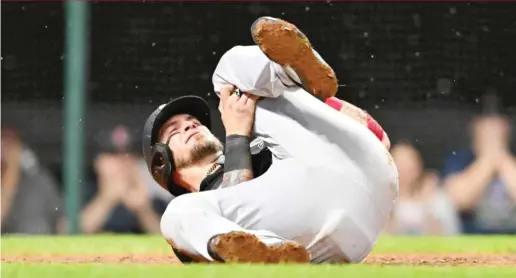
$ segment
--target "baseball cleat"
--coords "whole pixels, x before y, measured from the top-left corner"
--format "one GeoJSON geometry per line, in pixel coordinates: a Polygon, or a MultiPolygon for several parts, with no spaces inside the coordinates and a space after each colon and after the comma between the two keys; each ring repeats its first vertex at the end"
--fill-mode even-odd
{"type": "Polygon", "coordinates": [[[332,68],[314,51],[308,38],[294,25],[283,20],[271,17],[260,17],[252,24],[251,31],[254,42],[258,45],[265,55],[271,60],[282,66],[294,81],[300,82],[306,90],[315,96],[324,99],[334,96],[338,89],[338,81],[332,68]],[[293,76],[292,71],[300,78],[293,76]]]}
{"type": "Polygon", "coordinates": [[[208,244],[208,253],[216,261],[227,263],[310,263],[311,257],[307,250],[300,244],[293,242],[284,242],[273,245],[267,245],[259,240],[257,236],[248,233],[235,231],[224,234],[217,235],[211,238],[208,244]]]}

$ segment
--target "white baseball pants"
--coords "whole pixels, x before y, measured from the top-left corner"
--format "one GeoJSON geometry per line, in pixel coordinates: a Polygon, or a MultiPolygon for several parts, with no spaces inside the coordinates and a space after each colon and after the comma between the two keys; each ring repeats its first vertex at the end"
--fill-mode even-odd
{"type": "Polygon", "coordinates": [[[306,247],[311,254],[314,263],[339,262],[360,262],[368,255],[387,221],[398,193],[397,170],[388,152],[372,132],[354,120],[331,108],[291,82],[281,67],[268,59],[257,46],[237,46],[225,53],[219,62],[213,76],[215,92],[224,84],[234,84],[239,90],[266,97],[257,103],[254,133],[263,140],[274,156],[273,163],[268,171],[260,177],[229,188],[183,195],[172,200],[162,218],[161,229],[165,238],[172,240],[178,249],[212,260],[207,251],[207,242],[213,235],[235,231],[244,231],[255,234],[266,243],[285,239],[296,241],[306,247]]]}

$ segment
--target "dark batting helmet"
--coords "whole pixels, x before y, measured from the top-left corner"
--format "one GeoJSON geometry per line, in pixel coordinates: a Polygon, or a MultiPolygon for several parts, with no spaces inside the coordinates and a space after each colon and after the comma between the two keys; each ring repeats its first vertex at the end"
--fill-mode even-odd
{"type": "Polygon", "coordinates": [[[148,118],[144,126],[143,135],[143,154],[148,168],[154,180],[162,187],[168,190],[173,196],[178,196],[189,192],[187,190],[173,182],[172,174],[175,169],[173,154],[168,145],[158,142],[159,131],[166,121],[173,116],[180,114],[188,114],[198,119],[200,123],[210,129],[211,127],[210,109],[207,102],[198,96],[189,95],[180,97],[158,107],[148,118]]]}

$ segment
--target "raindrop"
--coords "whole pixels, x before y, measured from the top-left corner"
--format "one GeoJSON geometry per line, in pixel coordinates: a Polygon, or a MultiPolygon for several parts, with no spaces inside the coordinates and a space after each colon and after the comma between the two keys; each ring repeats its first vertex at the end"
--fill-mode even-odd
{"type": "Polygon", "coordinates": [[[364,32],[363,36],[364,34],[364,37],[368,38],[367,37],[369,36],[368,32],[364,32]]]}
{"type": "Polygon", "coordinates": [[[58,207],[55,207],[55,211],[58,211],[58,207]]]}
{"type": "Polygon", "coordinates": [[[385,98],[384,100],[382,97],[381,102],[385,102],[385,98]]]}
{"type": "Polygon", "coordinates": [[[452,7],[449,9],[450,14],[456,14],[456,8],[452,7]]]}
{"type": "Polygon", "coordinates": [[[499,74],[500,76],[504,76],[504,72],[500,72],[499,74]]]}
{"type": "Polygon", "coordinates": [[[45,25],[45,29],[49,28],[47,27],[49,26],[45,25]]]}
{"type": "Polygon", "coordinates": [[[475,102],[478,103],[479,103],[479,98],[475,98],[475,102]]]}
{"type": "Polygon", "coordinates": [[[212,55],[216,55],[216,51],[214,51],[213,50],[212,55]]]}
{"type": "Polygon", "coordinates": [[[135,85],[135,88],[138,89],[138,85],[135,85]]]}
{"type": "Polygon", "coordinates": [[[483,31],[485,32],[489,32],[490,31],[489,27],[488,27],[484,25],[482,28],[483,31]]]}
{"type": "Polygon", "coordinates": [[[306,11],[309,11],[310,9],[307,5],[305,8],[306,11]]]}
{"type": "Polygon", "coordinates": [[[451,153],[454,155],[456,155],[456,152],[454,151],[451,153]]]}
{"type": "Polygon", "coordinates": [[[415,52],[415,56],[418,57],[420,56],[420,52],[415,52]]]}
{"type": "Polygon", "coordinates": [[[280,13],[283,15],[285,15],[285,12],[280,13]]]}
{"type": "Polygon", "coordinates": [[[360,98],[365,98],[366,96],[366,92],[364,91],[360,91],[358,95],[359,95],[360,98]]]}
{"type": "Polygon", "coordinates": [[[22,6],[21,9],[24,10],[25,10],[25,6],[22,6]]]}
{"type": "Polygon", "coordinates": [[[148,100],[150,101],[148,102],[152,104],[152,100],[148,100]]]}
{"type": "Polygon", "coordinates": [[[415,142],[419,142],[419,139],[415,139],[415,142]]]}
{"type": "Polygon", "coordinates": [[[152,46],[153,48],[156,44],[154,41],[152,44],[152,46]]]}
{"type": "Polygon", "coordinates": [[[373,59],[374,57],[374,53],[373,55],[372,53],[370,57],[373,59]]]}
{"type": "Polygon", "coordinates": [[[60,58],[60,60],[63,60],[64,59],[64,55],[61,55],[60,58]]]}
{"type": "Polygon", "coordinates": [[[457,31],[455,34],[457,35],[455,36],[461,37],[462,37],[462,36],[461,32],[457,31]]]}
{"type": "Polygon", "coordinates": [[[374,82],[375,78],[374,80],[374,77],[370,77],[370,82],[374,82]]]}
{"type": "Polygon", "coordinates": [[[376,109],[379,109],[379,105],[375,104],[377,105],[374,105],[375,110],[376,109]]]}

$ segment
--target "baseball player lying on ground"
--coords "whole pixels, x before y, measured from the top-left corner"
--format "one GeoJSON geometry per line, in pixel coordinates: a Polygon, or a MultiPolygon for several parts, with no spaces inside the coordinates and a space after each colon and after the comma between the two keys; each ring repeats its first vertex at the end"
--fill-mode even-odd
{"type": "Polygon", "coordinates": [[[223,156],[222,145],[209,130],[210,124],[209,108],[202,99],[192,96],[179,98],[159,107],[148,119],[144,128],[144,155],[154,179],[176,197],[169,205],[161,220],[161,228],[163,235],[183,262],[254,262],[259,263],[304,262],[322,263],[339,262],[360,262],[368,255],[387,221],[398,192],[397,171],[388,151],[389,145],[387,136],[376,122],[362,110],[333,97],[337,90],[337,80],[333,71],[312,48],[308,40],[294,25],[278,19],[263,17],[255,21],[250,30],[257,46],[237,46],[225,53],[216,68],[213,77],[214,88],[220,98],[220,109],[227,136],[223,156]]]}

